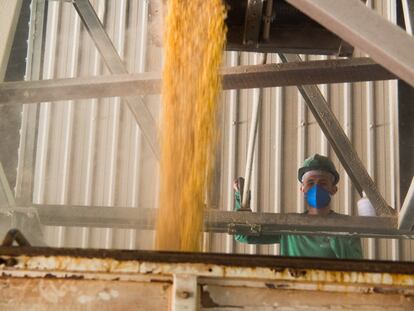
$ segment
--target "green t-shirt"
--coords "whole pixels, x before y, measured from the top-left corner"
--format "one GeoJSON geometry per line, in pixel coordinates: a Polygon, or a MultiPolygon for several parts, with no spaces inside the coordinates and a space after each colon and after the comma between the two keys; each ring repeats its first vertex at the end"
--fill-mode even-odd
{"type": "MultiPolygon", "coordinates": [[[[363,259],[361,243],[359,237],[326,236],[304,235],[287,235],[271,235],[257,236],[235,235],[235,239],[241,243],[258,244],[269,244],[280,243],[280,255],[285,256],[312,257],[334,258],[345,259],[363,259]]],[[[235,192],[235,208],[236,210],[240,209],[240,192],[235,192]]]]}

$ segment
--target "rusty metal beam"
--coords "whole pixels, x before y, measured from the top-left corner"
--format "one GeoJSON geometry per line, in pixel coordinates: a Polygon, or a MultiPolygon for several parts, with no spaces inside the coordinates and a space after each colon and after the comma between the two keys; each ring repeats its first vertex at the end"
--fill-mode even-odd
{"type": "MultiPolygon", "coordinates": [[[[302,214],[255,213],[247,212],[233,212],[206,210],[204,217],[204,231],[208,232],[253,235],[294,234],[333,235],[354,235],[364,237],[381,237],[414,239],[414,233],[407,230],[397,230],[397,217],[367,217],[349,216],[336,214],[325,217],[320,217],[302,214]]],[[[51,226],[97,227],[106,228],[129,228],[147,230],[153,230],[155,222],[157,209],[147,208],[134,208],[82,206],[46,205],[35,205],[41,224],[51,226]]]]}
{"type": "MultiPolygon", "coordinates": [[[[394,215],[395,211],[389,206],[379,192],[375,184],[369,175],[337,119],[329,107],[325,99],[319,89],[317,85],[308,85],[304,86],[298,86],[299,90],[306,102],[308,107],[314,116],[328,140],[352,181],[355,187],[361,196],[365,192],[375,208],[377,215],[394,215]]],[[[301,62],[300,55],[290,54],[278,54],[283,62],[301,62]]]]}
{"type": "MultiPolygon", "coordinates": [[[[396,77],[385,69],[368,58],[347,59],[314,61],[295,63],[256,65],[223,68],[221,72],[224,90],[237,89],[313,84],[320,84],[395,79],[396,77]]],[[[0,83],[0,104],[11,104],[32,103],[74,99],[97,98],[119,96],[136,96],[152,94],[159,94],[161,89],[161,76],[157,73],[143,73],[141,74],[125,74],[106,76],[35,81],[0,83]]]]}
{"type": "MultiPolygon", "coordinates": [[[[90,35],[110,72],[114,74],[126,74],[128,73],[122,61],[104,28],[89,0],[75,0],[73,4],[83,23],[90,35]]],[[[132,113],[155,156],[159,159],[160,150],[157,137],[158,133],[156,123],[150,111],[140,96],[124,98],[129,108],[132,113]]]]}
{"type": "MultiPolygon", "coordinates": [[[[303,269],[333,271],[342,271],[374,273],[372,280],[390,282],[389,276],[383,279],[376,273],[391,274],[400,274],[414,275],[414,265],[410,262],[348,260],[321,258],[307,258],[233,254],[172,252],[160,251],[136,250],[93,249],[54,248],[42,247],[0,247],[0,264],[8,263],[7,267],[0,265],[0,267],[7,269],[14,268],[22,269],[26,274],[29,266],[35,269],[42,268],[47,273],[46,269],[63,271],[70,268],[73,273],[77,271],[84,272],[86,264],[90,271],[109,273],[116,273],[123,274],[123,280],[127,280],[131,273],[141,273],[146,274],[155,273],[160,276],[164,274],[183,273],[183,267],[192,267],[189,271],[193,271],[195,275],[210,277],[253,277],[276,279],[295,278],[296,276],[284,270],[295,269],[303,269]],[[247,268],[242,275],[237,273],[242,267],[247,268]],[[269,272],[260,270],[256,268],[269,268],[269,272]],[[122,265],[123,261],[130,264],[122,265]],[[8,260],[12,257],[16,260],[8,260]],[[44,259],[48,264],[44,265],[44,259]]],[[[324,282],[337,281],[338,277],[334,275],[316,274],[310,273],[308,277],[315,281],[324,282]]],[[[360,274],[358,278],[350,277],[351,282],[370,283],[360,274]]],[[[405,284],[404,278],[398,277],[395,282],[405,284]]]]}
{"type": "Polygon", "coordinates": [[[313,19],[351,44],[359,48],[368,54],[377,62],[414,87],[414,38],[406,33],[399,27],[391,23],[372,10],[368,8],[359,0],[286,0],[291,4],[313,19]]]}
{"type": "Polygon", "coordinates": [[[258,310],[265,304],[288,310],[304,309],[333,310],[340,306],[347,310],[384,310],[388,309],[413,310],[414,303],[411,298],[414,286],[414,267],[412,263],[404,262],[345,260],[254,255],[142,251],[21,247],[2,247],[0,251],[0,270],[2,274],[0,300],[2,310],[28,310],[34,305],[41,310],[55,310],[57,304],[64,306],[64,310],[102,309],[123,310],[133,308],[143,310],[228,310],[258,310]],[[300,298],[291,299],[293,293],[300,298]],[[183,304],[176,304],[181,299],[183,304]],[[23,299],[10,299],[16,297],[23,299]]]}

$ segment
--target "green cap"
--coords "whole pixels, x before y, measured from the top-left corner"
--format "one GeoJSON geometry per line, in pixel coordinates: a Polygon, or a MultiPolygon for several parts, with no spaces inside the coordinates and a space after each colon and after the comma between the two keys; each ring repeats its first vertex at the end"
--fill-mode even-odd
{"type": "Polygon", "coordinates": [[[302,182],[302,178],[304,174],[310,171],[315,170],[320,170],[325,171],[330,173],[334,176],[335,180],[334,179],[334,184],[337,184],[339,180],[339,174],[336,169],[335,166],[331,160],[327,157],[317,154],[315,154],[310,157],[306,159],[305,160],[302,167],[298,169],[298,179],[301,183],[302,182]]]}

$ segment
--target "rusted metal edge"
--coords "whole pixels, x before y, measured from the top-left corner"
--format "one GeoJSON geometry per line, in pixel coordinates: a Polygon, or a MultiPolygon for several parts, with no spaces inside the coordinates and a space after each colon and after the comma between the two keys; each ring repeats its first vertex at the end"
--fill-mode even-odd
{"type": "Polygon", "coordinates": [[[44,257],[48,258],[59,257],[66,257],[82,259],[112,259],[121,262],[134,261],[152,263],[177,264],[205,264],[209,270],[208,265],[230,266],[237,267],[247,267],[256,269],[261,268],[268,268],[278,272],[282,269],[307,269],[333,271],[347,271],[377,273],[405,274],[414,275],[414,264],[410,262],[376,261],[350,260],[341,260],[318,258],[306,258],[274,256],[206,253],[165,252],[157,251],[129,250],[78,249],[76,248],[55,248],[33,247],[0,247],[0,257],[3,263],[11,258],[17,258],[21,256],[32,257],[44,257]]]}

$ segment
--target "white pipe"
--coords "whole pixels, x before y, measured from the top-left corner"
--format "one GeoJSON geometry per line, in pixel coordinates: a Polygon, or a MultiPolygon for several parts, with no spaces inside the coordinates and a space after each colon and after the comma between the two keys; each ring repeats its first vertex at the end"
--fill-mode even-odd
{"type": "MultiPolygon", "coordinates": [[[[274,174],[275,178],[274,187],[274,206],[273,213],[282,213],[282,204],[283,182],[282,178],[283,174],[283,104],[284,88],[278,86],[275,90],[275,120],[274,124],[275,128],[275,169],[274,174]]],[[[273,255],[280,255],[280,244],[273,244],[273,255]]],[[[282,63],[278,55],[275,55],[277,63],[282,63]]]]}
{"type": "MultiPolygon", "coordinates": [[[[297,124],[298,129],[297,134],[297,167],[301,166],[305,158],[307,141],[306,142],[307,122],[307,107],[305,103],[304,99],[300,92],[297,89],[297,124]]],[[[297,191],[297,201],[296,212],[300,213],[305,210],[305,206],[303,194],[299,191],[297,191]]],[[[303,59],[303,56],[300,57],[303,59]]]]}
{"type": "MultiPolygon", "coordinates": [[[[346,82],[343,87],[343,99],[344,113],[343,111],[344,117],[344,132],[352,143],[352,84],[346,82]]],[[[344,185],[344,212],[347,216],[352,214],[352,206],[353,202],[352,197],[352,183],[348,175],[345,173],[343,177],[344,185]]]]}
{"type": "MultiPolygon", "coordinates": [[[[262,90],[255,89],[258,93],[255,98],[253,105],[251,121],[250,126],[247,156],[245,174],[245,180],[243,192],[242,204],[242,208],[247,208],[248,202],[248,195],[250,187],[250,182],[253,166],[255,144],[257,136],[258,126],[259,120],[259,112],[261,108],[262,94],[262,90]]],[[[264,64],[266,60],[267,54],[264,54],[263,62],[264,64]]]]}
{"type": "MultiPolygon", "coordinates": [[[[236,162],[237,134],[238,124],[237,120],[238,110],[238,102],[237,89],[228,91],[229,118],[228,122],[229,126],[228,155],[227,161],[228,167],[227,181],[224,188],[227,195],[226,205],[225,205],[228,211],[232,211],[234,204],[234,199],[233,180],[235,176],[236,172],[236,162]]],[[[234,237],[230,235],[226,235],[226,253],[234,253],[234,237]]],[[[228,52],[229,64],[231,66],[238,66],[238,52],[228,52]]]]}
{"type": "MultiPolygon", "coordinates": [[[[367,148],[367,171],[373,180],[375,180],[375,121],[374,98],[374,86],[372,82],[366,82],[366,96],[367,122],[367,148]]],[[[376,247],[374,239],[368,239],[368,259],[375,259],[375,249],[376,247]]]]}

